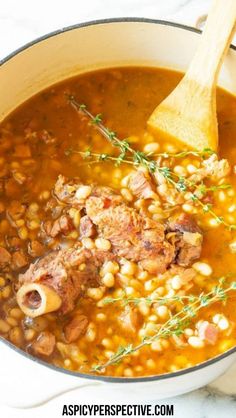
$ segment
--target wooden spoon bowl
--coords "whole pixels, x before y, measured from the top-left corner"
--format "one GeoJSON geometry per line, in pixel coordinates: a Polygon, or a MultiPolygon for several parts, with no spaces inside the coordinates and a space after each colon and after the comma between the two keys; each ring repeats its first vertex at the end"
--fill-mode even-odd
{"type": "Polygon", "coordinates": [[[235,29],[236,13],[236,0],[214,0],[212,8],[208,16],[205,29],[198,48],[189,67],[185,75],[173,92],[160,104],[156,108],[148,120],[148,125],[150,129],[157,132],[161,132],[178,140],[185,144],[190,148],[200,150],[206,148],[210,148],[215,151],[218,146],[218,131],[216,111],[216,86],[218,74],[225,55],[229,47],[235,29]]]}

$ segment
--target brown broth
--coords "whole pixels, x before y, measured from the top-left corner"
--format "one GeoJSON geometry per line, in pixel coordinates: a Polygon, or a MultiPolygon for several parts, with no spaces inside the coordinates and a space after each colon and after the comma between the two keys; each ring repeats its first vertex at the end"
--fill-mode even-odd
{"type": "MultiPolygon", "coordinates": [[[[94,115],[102,112],[104,124],[116,132],[120,138],[128,138],[136,148],[142,150],[145,144],[154,140],[146,131],[146,121],[157,104],[172,91],[183,75],[169,70],[136,67],[102,70],[81,75],[54,86],[32,98],[13,112],[0,126],[1,137],[0,146],[0,207],[7,208],[13,200],[23,203],[27,209],[19,218],[17,227],[11,225],[4,209],[0,213],[0,246],[6,247],[11,237],[21,238],[17,242],[17,246],[24,254],[28,253],[29,241],[40,240],[39,227],[31,228],[27,216],[28,206],[36,203],[38,207],[37,215],[32,219],[38,224],[49,217],[49,213],[44,211],[52,189],[59,174],[63,174],[68,178],[78,177],[88,184],[93,182],[119,189],[121,180],[131,170],[125,165],[117,167],[108,162],[88,165],[77,153],[65,154],[68,150],[85,150],[90,147],[94,152],[111,153],[112,147],[88,122],[86,118],[81,119],[68,103],[67,96],[72,93],[80,103],[85,103],[94,115]],[[27,144],[27,149],[21,148],[21,144],[27,144]],[[1,191],[1,185],[5,182],[5,189],[1,191]]],[[[141,350],[137,356],[127,357],[122,363],[107,368],[104,374],[118,376],[135,376],[159,374],[177,370],[202,362],[236,345],[236,320],[235,299],[231,298],[225,304],[217,303],[204,309],[197,319],[210,320],[213,315],[219,313],[224,315],[230,323],[230,330],[219,333],[217,344],[196,348],[186,345],[179,347],[170,342],[159,352],[146,347],[141,350]]],[[[74,343],[54,352],[46,361],[75,371],[90,372],[92,365],[109,357],[120,345],[137,344],[141,341],[138,332],[133,334],[121,327],[117,319],[123,309],[120,305],[114,304],[101,308],[88,296],[79,301],[77,311],[86,315],[96,332],[94,339],[90,338],[87,334],[74,343]],[[105,320],[98,319],[97,314],[105,314],[105,320]]],[[[30,351],[32,342],[42,330],[49,330],[56,336],[56,340],[64,344],[63,327],[67,319],[52,313],[33,321],[25,321],[24,315],[16,310],[14,323],[12,309],[17,309],[14,293],[14,285],[20,270],[9,270],[0,274],[0,324],[0,334],[21,348],[30,351]]],[[[201,261],[207,262],[213,268],[213,276],[209,278],[202,277],[189,292],[195,291],[199,293],[212,287],[216,278],[235,271],[235,255],[229,251],[229,243],[235,239],[235,233],[227,231],[222,225],[212,227],[209,223],[209,216],[198,212],[199,221],[204,231],[204,241],[201,261]]],[[[236,98],[224,91],[219,89],[217,93],[217,102],[220,144],[220,156],[226,158],[234,165],[236,158],[236,147],[234,140],[236,133],[236,98]]],[[[219,201],[219,193],[213,198],[219,214],[236,219],[236,214],[233,208],[229,216],[228,207],[235,205],[235,194],[229,195],[226,189],[225,200],[219,201]]],[[[146,296],[151,292],[144,289],[144,281],[138,281],[135,275],[129,278],[139,295],[146,296]]],[[[120,286],[116,280],[115,289],[106,289],[106,295],[112,295],[120,286]]],[[[179,162],[185,167],[195,159],[188,157],[179,162]]],[[[164,144],[157,137],[161,151],[174,144],[164,144]]],[[[230,180],[234,192],[236,187],[235,175],[231,173],[230,180]]],[[[140,328],[149,321],[144,315],[140,328]]],[[[34,259],[28,255],[28,266],[34,259]]],[[[69,240],[70,244],[79,238],[74,237],[69,240]]],[[[163,284],[161,279],[157,279],[157,286],[163,284]]],[[[150,308],[149,316],[155,314],[150,308]]],[[[54,247],[60,243],[55,240],[54,247]]],[[[51,249],[45,247],[45,253],[51,249]]]]}

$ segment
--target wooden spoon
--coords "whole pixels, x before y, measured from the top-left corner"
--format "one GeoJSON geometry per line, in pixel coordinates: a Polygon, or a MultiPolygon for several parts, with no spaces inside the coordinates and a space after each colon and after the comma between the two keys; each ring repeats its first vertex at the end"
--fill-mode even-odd
{"type": "Polygon", "coordinates": [[[216,87],[217,77],[224,57],[229,47],[234,32],[236,19],[236,0],[214,0],[212,8],[209,13],[204,32],[201,38],[199,46],[185,75],[174,90],[164,101],[159,104],[150,117],[148,121],[148,126],[153,130],[161,131],[169,136],[173,137],[186,144],[193,149],[202,150],[207,147],[217,151],[218,141],[218,134],[216,110],[216,87]]]}

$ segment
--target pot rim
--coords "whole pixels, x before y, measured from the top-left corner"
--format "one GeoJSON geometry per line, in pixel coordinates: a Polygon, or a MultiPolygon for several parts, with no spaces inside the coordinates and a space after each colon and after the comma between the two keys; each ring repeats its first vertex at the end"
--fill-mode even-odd
{"type": "MultiPolygon", "coordinates": [[[[95,381],[115,383],[135,383],[144,382],[159,381],[181,376],[203,369],[218,362],[235,353],[236,353],[236,346],[217,356],[191,367],[174,372],[157,375],[130,378],[122,377],[104,376],[75,372],[50,364],[43,360],[33,356],[14,345],[3,337],[0,337],[0,341],[14,351],[26,358],[36,363],[44,366],[54,371],[67,374],[67,375],[90,380],[95,381]]],[[[4,58],[0,60],[0,66],[2,66],[17,55],[40,42],[69,31],[85,27],[103,24],[126,23],[140,23],[155,24],[173,27],[200,34],[202,31],[194,27],[164,20],[134,17],[120,17],[118,18],[110,18],[93,20],[72,25],[50,32],[31,41],[9,54],[4,58]]],[[[236,51],[236,46],[231,44],[230,48],[236,51]]]]}

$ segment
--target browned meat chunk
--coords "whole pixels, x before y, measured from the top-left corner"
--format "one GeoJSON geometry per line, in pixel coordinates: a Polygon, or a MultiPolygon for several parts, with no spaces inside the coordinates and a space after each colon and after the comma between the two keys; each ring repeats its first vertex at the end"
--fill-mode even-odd
{"type": "Polygon", "coordinates": [[[179,251],[177,259],[178,264],[183,266],[187,266],[191,265],[194,261],[200,258],[202,246],[202,235],[198,233],[189,233],[185,232],[182,238],[176,247],[179,251]]]}
{"type": "Polygon", "coordinates": [[[72,220],[68,215],[63,215],[55,221],[54,222],[50,231],[49,235],[53,238],[60,234],[61,233],[65,235],[72,231],[74,228],[72,220]]]}
{"type": "MultiPolygon", "coordinates": [[[[62,201],[75,207],[79,207],[86,210],[87,216],[90,220],[97,228],[99,234],[110,241],[112,245],[112,251],[117,255],[139,263],[147,270],[153,274],[164,272],[174,257],[174,247],[165,239],[164,226],[159,223],[139,214],[134,208],[129,208],[120,195],[108,187],[95,186],[91,186],[91,192],[84,202],[78,199],[77,189],[82,186],[77,180],[74,182],[68,182],[63,176],[59,176],[53,193],[62,201]]],[[[140,171],[141,177],[144,174],[140,171]]]]}
{"type": "Polygon", "coordinates": [[[183,214],[169,222],[168,230],[174,233],[172,235],[170,232],[170,241],[175,245],[176,251],[176,260],[179,265],[184,266],[188,266],[192,264],[194,260],[198,259],[201,253],[203,236],[200,229],[193,219],[187,214],[183,214]]]}
{"type": "Polygon", "coordinates": [[[181,215],[174,217],[169,221],[168,229],[172,231],[177,231],[182,233],[185,232],[189,232],[193,233],[197,232],[201,233],[201,231],[199,227],[193,218],[189,215],[185,214],[181,214],[181,215]]]}
{"type": "Polygon", "coordinates": [[[23,274],[19,275],[19,288],[23,283],[34,282],[41,283],[54,289],[62,299],[62,304],[60,310],[60,312],[64,314],[70,312],[74,307],[77,299],[86,287],[90,286],[95,287],[99,285],[99,277],[98,270],[105,260],[114,259],[113,255],[108,253],[104,254],[104,252],[96,250],[92,251],[81,248],[79,244],[78,244],[71,248],[53,252],[47,255],[40,260],[30,265],[29,269],[23,274]]]}
{"type": "Polygon", "coordinates": [[[54,195],[58,200],[67,204],[71,205],[76,203],[76,197],[75,195],[78,188],[80,184],[79,180],[75,179],[71,181],[67,181],[64,176],[60,175],[59,175],[58,179],[54,187],[54,195]]]}
{"type": "Polygon", "coordinates": [[[152,185],[150,176],[146,173],[140,170],[138,170],[130,176],[129,183],[129,187],[133,194],[139,198],[146,199],[152,198],[154,194],[153,185],[152,185]]]}
{"type": "Polygon", "coordinates": [[[82,237],[91,237],[95,236],[96,232],[96,228],[92,221],[91,220],[88,216],[83,216],[80,221],[80,233],[82,237]]]}
{"type": "Polygon", "coordinates": [[[40,333],[36,341],[33,342],[32,347],[33,350],[36,354],[44,356],[50,356],[53,352],[55,347],[56,341],[55,336],[51,333],[47,331],[44,331],[40,333]]]}
{"type": "Polygon", "coordinates": [[[11,255],[4,247],[0,247],[0,267],[3,267],[10,263],[11,259],[11,255]]]}
{"type": "MultiPolygon", "coordinates": [[[[82,200],[79,191],[83,185],[77,180],[68,182],[63,176],[59,176],[54,190],[54,194],[59,199],[65,203],[86,211],[85,219],[82,223],[82,230],[88,231],[89,219],[91,223],[90,226],[95,225],[99,235],[111,241],[113,253],[117,255],[139,263],[148,271],[152,274],[163,273],[175,258],[180,265],[188,265],[195,259],[199,257],[201,249],[201,234],[195,223],[188,217],[184,216],[178,220],[172,221],[168,231],[175,231],[173,235],[175,239],[167,240],[165,226],[139,213],[133,208],[129,207],[118,193],[107,187],[95,186],[91,186],[87,197],[82,200]],[[190,236],[190,233],[195,234],[190,236]]],[[[145,196],[150,196],[152,189],[148,178],[143,172],[139,171],[133,175],[133,181],[131,177],[131,184],[137,193],[145,193],[145,189],[149,191],[145,196]]]]}
{"type": "Polygon", "coordinates": [[[38,241],[36,240],[32,240],[28,245],[28,253],[33,257],[39,257],[43,255],[45,249],[43,245],[38,241]]]}
{"type": "Polygon", "coordinates": [[[64,332],[66,341],[69,343],[76,341],[77,339],[85,333],[88,325],[88,318],[84,315],[76,315],[64,328],[64,332]]]}
{"type": "Polygon", "coordinates": [[[86,212],[98,229],[101,236],[109,240],[112,244],[114,253],[133,261],[140,262],[145,269],[154,274],[163,272],[172,261],[174,254],[174,249],[170,243],[165,240],[164,226],[159,223],[148,218],[143,217],[134,210],[123,203],[117,204],[112,200],[108,207],[107,200],[102,197],[90,196],[86,202],[86,212]]]}

